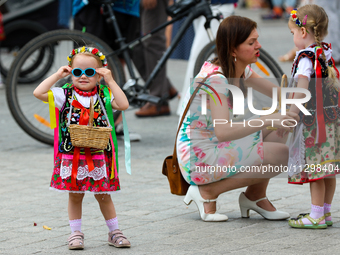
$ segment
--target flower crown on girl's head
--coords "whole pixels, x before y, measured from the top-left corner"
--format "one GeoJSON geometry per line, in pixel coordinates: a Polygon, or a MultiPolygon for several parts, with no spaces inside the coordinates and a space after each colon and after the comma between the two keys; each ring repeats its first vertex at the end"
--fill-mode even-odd
{"type": "MultiPolygon", "coordinates": [[[[293,9],[290,14],[292,19],[298,27],[302,27],[306,25],[307,21],[307,16],[306,14],[302,22],[300,20],[297,16],[297,9],[293,9]]],[[[308,30],[306,30],[307,32],[308,34],[308,30]]]]}
{"type": "Polygon", "coordinates": [[[105,67],[107,66],[107,61],[105,55],[96,48],[90,47],[86,47],[85,46],[75,49],[73,49],[69,56],[68,55],[67,59],[69,63],[68,64],[71,68],[71,61],[73,57],[74,56],[79,53],[81,53],[88,52],[93,54],[99,57],[102,62],[104,68],[105,67]]]}

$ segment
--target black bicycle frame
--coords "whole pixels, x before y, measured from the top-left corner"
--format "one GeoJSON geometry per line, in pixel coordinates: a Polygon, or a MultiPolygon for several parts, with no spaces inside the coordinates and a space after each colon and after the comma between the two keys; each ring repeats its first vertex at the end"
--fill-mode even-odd
{"type": "Polygon", "coordinates": [[[188,16],[180,27],[176,35],[173,39],[170,45],[165,52],[155,67],[145,83],[144,88],[145,92],[150,86],[152,82],[166,62],[180,41],[186,31],[190,26],[195,19],[202,15],[206,17],[205,30],[206,28],[210,40],[213,40],[212,35],[210,28],[210,23],[213,18],[219,20],[224,17],[220,14],[213,16],[210,6],[209,2],[206,0],[200,0],[200,2],[195,5],[188,10],[180,14],[175,16],[172,20],[165,23],[152,30],[152,31],[128,43],[125,43],[125,40],[122,36],[114,13],[108,4],[105,4],[107,10],[109,14],[116,33],[117,41],[120,45],[120,49],[109,54],[107,56],[113,55],[117,55],[122,53],[128,69],[131,79],[137,80],[134,71],[132,67],[132,62],[127,49],[131,49],[142,42],[150,37],[155,33],[186,16],[188,16]]]}

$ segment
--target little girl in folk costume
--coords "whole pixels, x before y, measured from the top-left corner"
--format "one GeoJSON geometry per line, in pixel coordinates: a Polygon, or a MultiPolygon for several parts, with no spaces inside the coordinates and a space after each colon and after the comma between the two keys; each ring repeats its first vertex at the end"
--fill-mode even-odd
{"type": "MultiPolygon", "coordinates": [[[[310,228],[314,229],[325,228],[333,224],[330,211],[336,185],[335,175],[339,173],[340,163],[340,129],[339,73],[334,64],[334,60],[331,56],[331,45],[321,41],[327,35],[328,17],[323,8],[316,5],[306,5],[292,11],[288,25],[294,37],[295,46],[299,49],[294,60],[290,85],[308,90],[311,94],[311,98],[304,106],[312,115],[305,115],[293,104],[289,110],[300,114],[300,121],[295,128],[291,141],[288,167],[290,168],[289,177],[289,183],[298,184],[310,183],[311,199],[311,214],[300,214],[297,218],[289,220],[289,226],[296,228],[310,228]]],[[[297,99],[306,97],[303,93],[292,93],[289,97],[297,99]]]]}
{"type": "Polygon", "coordinates": [[[107,148],[103,150],[99,149],[74,147],[70,141],[69,124],[87,125],[89,117],[90,98],[93,97],[94,107],[94,126],[108,126],[109,122],[114,127],[112,109],[123,111],[130,105],[124,93],[113,79],[110,69],[103,68],[108,65],[105,56],[95,48],[82,47],[73,50],[68,58],[69,65],[60,67],[58,71],[43,81],[34,91],[34,95],[39,99],[55,106],[60,110],[59,119],[59,132],[58,151],[56,156],[50,189],[69,192],[69,200],[68,207],[69,221],[72,233],[68,240],[69,249],[84,249],[84,235],[81,231],[82,202],[85,192],[93,193],[99,204],[100,208],[110,232],[108,240],[110,245],[117,247],[130,247],[130,243],[119,229],[114,206],[110,194],[120,190],[119,179],[117,173],[116,156],[115,149],[116,143],[109,142],[107,148]],[[55,82],[71,74],[73,84],[66,84],[61,88],[55,87],[51,89],[55,82]],[[97,85],[103,77],[107,85],[97,85]]]}

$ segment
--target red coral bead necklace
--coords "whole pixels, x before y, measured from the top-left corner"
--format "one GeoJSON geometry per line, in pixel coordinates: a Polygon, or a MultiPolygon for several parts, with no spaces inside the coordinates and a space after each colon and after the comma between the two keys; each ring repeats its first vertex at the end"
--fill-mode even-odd
{"type": "Polygon", "coordinates": [[[93,90],[91,92],[87,92],[83,91],[78,88],[74,86],[73,85],[74,90],[80,95],[85,97],[89,97],[94,96],[97,92],[97,86],[95,86],[93,90]]]}

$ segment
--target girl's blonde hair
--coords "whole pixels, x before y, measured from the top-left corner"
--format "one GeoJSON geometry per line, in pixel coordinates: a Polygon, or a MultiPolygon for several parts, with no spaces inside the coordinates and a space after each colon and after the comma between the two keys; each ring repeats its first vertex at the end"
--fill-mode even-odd
{"type": "MultiPolygon", "coordinates": [[[[322,58],[326,63],[326,57],[322,45],[322,41],[328,33],[328,25],[329,21],[328,16],[324,9],[318,5],[310,4],[309,5],[305,5],[297,9],[296,14],[301,23],[301,27],[305,27],[308,33],[312,33],[314,36],[316,44],[322,48],[322,58]]],[[[333,67],[327,65],[328,77],[332,82],[328,83],[331,85],[338,89],[339,89],[340,85],[338,80],[336,76],[336,73],[333,67]]],[[[289,20],[292,26],[298,26],[291,17],[289,20]]]]}

